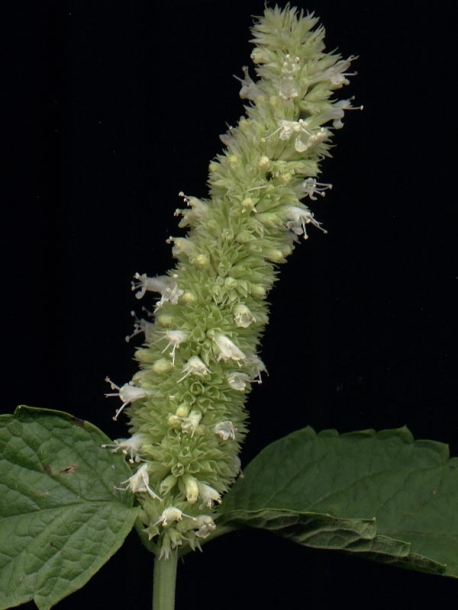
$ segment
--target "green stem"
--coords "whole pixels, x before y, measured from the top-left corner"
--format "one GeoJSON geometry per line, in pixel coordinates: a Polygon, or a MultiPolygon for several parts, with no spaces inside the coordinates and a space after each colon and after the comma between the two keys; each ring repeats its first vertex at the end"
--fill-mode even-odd
{"type": "Polygon", "coordinates": [[[156,557],[154,563],[153,598],[153,610],[174,610],[175,604],[175,590],[177,566],[177,553],[173,551],[168,559],[156,557]]]}

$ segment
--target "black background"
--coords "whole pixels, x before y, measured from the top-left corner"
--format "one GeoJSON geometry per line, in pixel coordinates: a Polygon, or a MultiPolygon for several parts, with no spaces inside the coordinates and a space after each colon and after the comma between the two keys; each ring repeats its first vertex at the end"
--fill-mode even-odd
{"type": "MultiPolygon", "coordinates": [[[[106,374],[121,385],[136,371],[132,346],[123,341],[133,325],[129,311],[138,305],[129,288],[134,271],[160,274],[173,265],[166,237],[179,234],[173,212],[180,203],[177,192],[205,197],[208,161],[222,149],[218,136],[243,113],[235,75],[249,62],[251,16],[263,13],[264,1],[82,1],[17,3],[3,16],[1,113],[4,134],[2,152],[2,302],[3,308],[2,411],[10,412],[19,404],[61,409],[92,421],[113,438],[125,436],[125,421],[111,422],[117,401],[104,399],[106,374]]],[[[344,129],[336,134],[333,158],[324,163],[322,179],[335,187],[312,208],[329,233],[310,230],[310,239],[295,250],[271,296],[272,314],[261,354],[271,375],[253,391],[249,403],[251,430],[242,457],[244,465],[268,443],[304,425],[342,430],[409,426],[416,437],[444,441],[458,456],[457,310],[458,279],[456,181],[456,3],[299,0],[299,7],[318,13],[327,30],[327,49],[360,57],[353,65],[358,74],[342,94],[364,105],[364,112],[348,112],[344,129]]],[[[186,558],[179,570],[177,608],[293,608],[349,606],[394,609],[456,600],[457,582],[383,566],[342,555],[301,548],[263,532],[244,532],[225,537],[186,558]]],[[[149,608],[152,559],[132,535],[125,546],[85,588],[57,606],[62,608],[149,608]]]]}

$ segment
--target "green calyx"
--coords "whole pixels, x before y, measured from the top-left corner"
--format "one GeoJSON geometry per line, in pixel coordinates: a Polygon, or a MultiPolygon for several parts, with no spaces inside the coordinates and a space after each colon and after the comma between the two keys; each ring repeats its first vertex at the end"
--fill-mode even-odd
{"type": "Polygon", "coordinates": [[[277,8],[267,10],[253,28],[255,79],[245,67],[240,96],[248,102],[245,116],[221,138],[226,150],[209,164],[209,198],[204,200],[180,194],[188,207],[177,211],[179,226],[188,228],[187,237],[170,238],[177,264],[167,275],[152,278],[137,274],[133,287],[139,299],[149,291],[161,295],[149,320],[136,320],[134,335],[144,333],[144,343],[135,353],[140,369],[131,382],[121,387],[111,384],[121,399],[128,415],[132,438],[115,441],[114,448],[129,455],[134,473],[123,485],[136,495],[142,507],[142,523],[153,548],[164,558],[183,544],[194,548],[216,528],[211,514],[240,472],[239,450],[247,431],[244,404],[253,383],[261,383],[265,367],[258,355],[259,342],[268,319],[266,298],[276,278],[278,264],[285,262],[301,236],[307,238],[306,225],[321,228],[309,208],[300,201],[307,197],[313,201],[332,186],[316,181],[321,160],[328,155],[332,130],[341,127],[344,111],[351,108],[350,100],[335,101],[333,92],[349,82],[347,70],[353,58],[342,60],[339,55],[324,53],[324,31],[314,16],[277,8]]]}

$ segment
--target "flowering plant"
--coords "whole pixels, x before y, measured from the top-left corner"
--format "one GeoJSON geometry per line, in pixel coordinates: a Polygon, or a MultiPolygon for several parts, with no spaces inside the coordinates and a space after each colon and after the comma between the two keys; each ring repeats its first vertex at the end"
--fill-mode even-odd
{"type": "MultiPolygon", "coordinates": [[[[134,351],[140,368],[131,381],[119,385],[107,377],[111,390],[107,395],[121,400],[113,419],[128,415],[130,437],[112,441],[92,425],[64,413],[20,406],[14,415],[2,416],[0,446],[2,453],[3,518],[11,520],[12,528],[1,538],[3,609],[33,599],[39,608],[47,609],[84,584],[120,546],[134,525],[145,547],[155,555],[154,606],[157,610],[173,609],[177,559],[222,535],[242,527],[263,528],[312,547],[339,549],[413,569],[456,577],[458,573],[458,547],[441,543],[446,534],[431,515],[450,512],[450,498],[456,498],[456,466],[443,444],[414,441],[407,429],[339,435],[331,429],[317,434],[308,427],[268,446],[248,467],[242,466],[238,455],[248,429],[245,401],[253,385],[261,383],[268,371],[258,349],[268,318],[267,296],[278,276],[278,268],[314,228],[326,232],[310,207],[333,187],[318,180],[321,160],[329,156],[333,131],[342,127],[345,112],[353,108],[351,99],[339,99],[334,95],[350,81],[353,59],[324,51],[324,31],[316,18],[288,7],[267,9],[253,28],[255,74],[244,67],[240,95],[246,102],[246,115],[222,137],[224,152],[209,164],[209,198],[203,199],[180,193],[184,208],[175,213],[187,235],[169,238],[176,264],[167,274],[153,277],[137,272],[132,287],[138,300],[159,294],[145,318],[136,318],[129,342],[141,335],[143,344],[134,351]]],[[[456,517],[447,515],[448,528],[457,526],[456,517]]]]}

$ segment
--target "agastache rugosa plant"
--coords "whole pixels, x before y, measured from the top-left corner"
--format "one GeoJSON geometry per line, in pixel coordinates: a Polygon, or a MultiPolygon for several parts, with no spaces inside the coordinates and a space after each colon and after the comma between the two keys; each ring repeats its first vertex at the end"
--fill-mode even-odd
{"type": "Polygon", "coordinates": [[[259,342],[268,319],[266,298],[276,278],[279,268],[312,227],[323,229],[306,203],[322,197],[332,185],[319,182],[320,162],[328,155],[333,130],[342,128],[344,112],[353,107],[349,99],[339,100],[334,94],[350,81],[352,57],[343,60],[339,54],[324,53],[324,30],[313,15],[299,16],[294,9],[269,9],[253,28],[255,76],[245,67],[239,96],[247,102],[246,115],[221,138],[226,150],[209,164],[209,198],[204,200],[180,193],[186,208],[175,211],[180,227],[188,229],[187,237],[169,237],[177,265],[164,276],[152,277],[137,273],[132,287],[138,300],[152,293],[160,295],[149,319],[136,321],[134,334],[143,333],[145,342],[134,354],[141,368],[131,381],[120,388],[112,384],[123,404],[116,416],[125,408],[132,435],[129,439],[116,441],[115,449],[129,452],[135,472],[124,485],[138,495],[144,531],[159,557],[169,557],[172,550],[187,544],[194,548],[216,529],[212,514],[240,472],[239,450],[246,433],[245,401],[253,383],[261,383],[266,368],[259,354],[259,342]]]}
{"type": "Polygon", "coordinates": [[[113,419],[128,416],[130,437],[112,441],[90,424],[64,413],[24,407],[0,419],[2,533],[0,537],[0,610],[33,600],[40,609],[47,609],[83,585],[119,547],[134,524],[147,548],[155,554],[153,605],[156,610],[173,609],[177,558],[211,539],[242,526],[262,527],[309,546],[341,549],[418,570],[458,577],[458,523],[457,470],[444,445],[426,440],[416,444],[407,429],[358,432],[340,436],[334,431],[300,430],[266,448],[242,473],[239,452],[247,432],[246,398],[253,386],[262,382],[267,370],[260,354],[260,340],[268,319],[267,297],[277,277],[278,267],[315,228],[325,232],[311,208],[332,186],[319,180],[320,162],[328,156],[333,131],[342,127],[345,111],[353,109],[352,100],[336,96],[354,72],[351,58],[324,52],[324,30],[315,16],[288,7],[267,9],[253,27],[253,68],[243,68],[240,95],[246,104],[244,117],[221,138],[225,151],[209,164],[209,195],[205,200],[180,192],[183,208],[174,212],[187,236],[168,238],[177,264],[166,274],[153,277],[137,272],[131,285],[137,299],[150,299],[145,320],[135,317],[134,330],[127,340],[142,336],[142,345],[134,352],[140,368],[131,381],[119,385],[107,377],[111,390],[106,396],[120,399],[113,419]]]}

